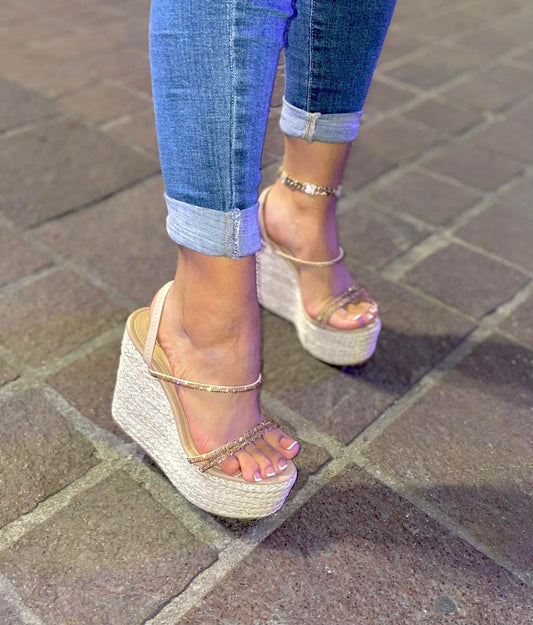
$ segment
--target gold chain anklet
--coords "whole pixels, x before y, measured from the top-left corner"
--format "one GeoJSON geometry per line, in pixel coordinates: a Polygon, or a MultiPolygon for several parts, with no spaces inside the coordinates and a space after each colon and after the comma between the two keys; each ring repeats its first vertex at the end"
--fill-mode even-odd
{"type": "Polygon", "coordinates": [[[311,195],[320,195],[333,196],[340,198],[342,194],[342,184],[336,187],[316,185],[316,184],[308,182],[301,182],[289,176],[280,166],[278,172],[282,183],[287,185],[293,190],[298,190],[311,195]]]}

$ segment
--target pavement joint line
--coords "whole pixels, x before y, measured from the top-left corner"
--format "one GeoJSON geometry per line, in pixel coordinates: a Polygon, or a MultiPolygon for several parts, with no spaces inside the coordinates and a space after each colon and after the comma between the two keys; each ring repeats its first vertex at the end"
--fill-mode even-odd
{"type": "Polygon", "coordinates": [[[451,234],[449,239],[454,243],[490,258],[500,263],[517,272],[521,273],[530,278],[533,278],[533,272],[527,268],[486,249],[471,242],[466,239],[463,239],[455,235],[451,234]]]}
{"type": "Polygon", "coordinates": [[[16,613],[17,618],[24,625],[46,625],[43,621],[25,605],[19,596],[11,582],[5,576],[0,574],[0,597],[3,602],[11,607],[16,613]]]}
{"type": "Polygon", "coordinates": [[[277,415],[279,415],[296,429],[297,433],[298,439],[320,447],[326,450],[331,457],[335,457],[343,447],[342,443],[332,436],[324,432],[317,427],[315,423],[302,416],[287,406],[281,401],[276,398],[268,391],[262,389],[261,396],[261,401],[267,409],[277,415]]]}
{"type": "MultiPolygon", "coordinates": [[[[43,116],[36,120],[12,127],[0,132],[0,142],[11,138],[11,137],[35,130],[39,129],[43,122],[47,122],[52,121],[63,116],[61,110],[57,110],[43,116]]],[[[20,84],[8,79],[11,82],[15,84],[20,88],[20,84]]],[[[37,91],[30,90],[48,99],[37,91]]]]}
{"type": "MultiPolygon", "coordinates": [[[[464,243],[459,237],[454,236],[456,231],[487,210],[498,201],[501,195],[525,176],[519,174],[502,185],[498,190],[485,192],[474,204],[464,210],[457,216],[453,218],[446,224],[414,244],[409,249],[393,258],[381,268],[382,275],[392,280],[401,280],[408,272],[432,254],[446,246],[442,243],[464,243]]],[[[477,251],[508,265],[513,263],[480,247],[477,251]]],[[[522,273],[527,273],[527,269],[520,267],[522,273]]],[[[463,245],[467,248],[473,244],[463,245]]]]}
{"type": "Polygon", "coordinates": [[[247,557],[251,554],[253,550],[286,521],[297,513],[313,496],[346,468],[347,462],[342,452],[338,457],[328,462],[309,478],[305,485],[294,495],[289,498],[280,510],[273,515],[259,520],[247,532],[231,541],[219,554],[218,560],[196,576],[182,592],[171,600],[156,614],[150,619],[143,622],[143,625],[177,625],[180,619],[211,591],[247,557]]]}
{"type": "Polygon", "coordinates": [[[123,338],[124,327],[124,323],[122,320],[109,328],[109,329],[77,346],[70,351],[39,367],[34,369],[30,369],[29,373],[32,377],[45,380],[48,377],[55,374],[69,366],[81,360],[95,351],[123,338]]]}
{"type": "Polygon", "coordinates": [[[451,240],[447,235],[446,231],[441,230],[430,233],[420,241],[416,242],[404,252],[398,255],[381,267],[380,272],[381,276],[392,281],[398,282],[412,269],[418,265],[427,258],[431,256],[438,251],[449,246],[451,240]]]}
{"type": "MultiPolygon", "coordinates": [[[[120,457],[115,461],[117,468],[123,471],[150,494],[154,500],[169,511],[185,528],[201,542],[206,544],[217,551],[224,549],[233,539],[229,530],[216,521],[214,517],[193,505],[184,497],[179,492],[166,477],[156,472],[152,469],[136,455],[132,457],[120,457]]],[[[107,452],[111,458],[117,454],[107,452]]]]}
{"type": "Polygon", "coordinates": [[[33,272],[11,282],[5,284],[0,287],[0,297],[14,294],[30,285],[58,272],[61,268],[50,260],[51,263],[33,272]]]}
{"type": "Polygon", "coordinates": [[[51,361],[37,367],[33,367],[23,362],[20,357],[6,347],[0,344],[0,358],[4,360],[8,365],[18,373],[17,378],[7,383],[12,386],[16,382],[17,385],[24,385],[36,380],[44,380],[49,376],[53,375],[70,365],[82,359],[92,352],[113,342],[121,338],[124,330],[124,322],[121,322],[100,334],[90,339],[63,355],[51,361]]]}
{"type": "Polygon", "coordinates": [[[415,296],[454,315],[458,316],[465,320],[475,324],[476,326],[480,324],[480,319],[469,313],[421,289],[421,288],[414,284],[400,280],[390,280],[415,296]]]}
{"type": "Polygon", "coordinates": [[[6,383],[0,387],[2,389],[9,385],[10,386],[16,383],[20,384],[21,377],[32,372],[32,368],[27,365],[13,352],[1,343],[0,344],[0,358],[12,369],[17,373],[17,378],[6,383]]]}
{"type": "Polygon", "coordinates": [[[400,479],[385,471],[370,459],[355,450],[350,456],[354,463],[413,505],[416,510],[422,512],[448,530],[450,534],[463,540],[515,577],[528,586],[533,588],[533,576],[530,572],[521,570],[515,566],[513,562],[507,558],[501,556],[477,538],[467,529],[435,505],[422,496],[418,494],[416,486],[404,486],[400,479]]]}
{"type": "Polygon", "coordinates": [[[451,370],[468,356],[477,347],[497,330],[498,325],[520,306],[533,294],[533,281],[530,281],[523,287],[508,301],[480,320],[479,325],[468,334],[429,371],[416,382],[411,388],[357,435],[355,439],[347,446],[347,452],[361,453],[393,423],[404,415],[406,411],[423,397],[451,370]]]}
{"type": "Polygon", "coordinates": [[[218,547],[227,541],[227,532],[207,515],[194,507],[177,491],[168,478],[153,471],[145,461],[150,457],[133,441],[129,444],[113,433],[99,426],[86,417],[66,400],[58,391],[48,385],[44,385],[45,396],[61,415],[66,419],[84,436],[93,444],[99,459],[125,471],[135,481],[142,484],[152,496],[182,522],[184,526],[203,542],[209,541],[210,546],[218,547]]]}
{"type": "MultiPolygon", "coordinates": [[[[95,206],[111,198],[115,195],[129,190],[148,181],[156,176],[161,176],[160,171],[153,171],[137,178],[99,197],[82,204],[73,207],[57,215],[52,216],[38,223],[30,225],[26,229],[27,232],[34,230],[45,224],[52,223],[65,217],[95,206]]],[[[129,149],[134,149],[128,145],[129,149]]]]}
{"type": "Polygon", "coordinates": [[[36,504],[32,509],[0,528],[0,551],[10,547],[33,529],[49,520],[55,514],[68,506],[74,497],[101,482],[111,475],[115,470],[114,463],[102,461],[87,470],[86,473],[36,504]]]}
{"type": "Polygon", "coordinates": [[[82,265],[66,257],[51,246],[37,238],[41,226],[45,226],[49,222],[44,222],[21,233],[21,238],[35,249],[52,259],[52,260],[58,268],[70,271],[92,286],[105,293],[110,301],[120,307],[131,311],[138,307],[135,301],[131,299],[121,291],[82,265]]]}
{"type": "MultiPolygon", "coordinates": [[[[435,37],[429,40],[424,41],[423,45],[416,49],[401,56],[397,59],[390,60],[384,63],[382,67],[387,71],[394,69],[406,61],[409,62],[427,54],[428,49],[442,45],[453,45],[461,42],[461,39],[473,35],[492,29],[494,17],[489,15],[486,21],[477,24],[469,28],[464,29],[457,33],[446,35],[442,37],[435,37]]],[[[521,15],[528,16],[529,12],[527,8],[509,12],[506,16],[499,16],[499,24],[504,26],[507,22],[511,22],[521,15]]],[[[521,54],[524,47],[526,52],[531,44],[528,42],[514,47],[500,54],[495,55],[489,58],[498,60],[498,59],[516,54],[521,54]]],[[[467,68],[467,72],[477,69],[486,63],[482,63],[467,68]]],[[[392,30],[402,31],[401,23],[397,23],[392,30]]]]}
{"type": "MultiPolygon", "coordinates": [[[[378,212],[393,218],[397,218],[401,221],[412,226],[418,230],[425,233],[426,236],[433,233],[438,233],[444,229],[443,224],[437,224],[428,222],[416,215],[400,210],[391,207],[371,197],[365,200],[365,202],[378,212]]],[[[411,244],[407,249],[408,249],[413,245],[411,244]]]]}

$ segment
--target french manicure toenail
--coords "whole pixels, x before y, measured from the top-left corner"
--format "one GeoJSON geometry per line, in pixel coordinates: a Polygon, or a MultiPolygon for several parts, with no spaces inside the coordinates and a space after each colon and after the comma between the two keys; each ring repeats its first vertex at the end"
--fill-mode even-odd
{"type": "Polygon", "coordinates": [[[279,469],[282,470],[286,469],[288,465],[286,462],[280,461],[278,464],[279,469]]]}
{"type": "Polygon", "coordinates": [[[233,477],[240,477],[242,474],[242,472],[238,472],[238,473],[233,475],[233,477]]]}
{"type": "Polygon", "coordinates": [[[261,475],[257,472],[255,473],[254,474],[254,479],[256,482],[261,481],[262,481],[262,479],[261,475]]]}
{"type": "Polygon", "coordinates": [[[287,447],[287,450],[291,450],[297,443],[297,441],[293,441],[293,443],[291,443],[291,445],[287,447]]]}
{"type": "Polygon", "coordinates": [[[276,475],[276,473],[274,472],[268,472],[266,473],[267,477],[272,477],[276,475]]]}

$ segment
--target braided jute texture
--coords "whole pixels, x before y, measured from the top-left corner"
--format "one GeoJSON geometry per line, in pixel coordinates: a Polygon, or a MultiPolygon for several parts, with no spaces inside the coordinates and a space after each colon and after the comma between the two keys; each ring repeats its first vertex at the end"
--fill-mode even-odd
{"type": "Polygon", "coordinates": [[[112,406],[112,418],[159,466],[179,492],[192,503],[206,511],[222,516],[241,519],[254,519],[270,515],[282,506],[296,478],[296,472],[286,481],[270,483],[268,479],[258,483],[245,482],[242,478],[220,477],[209,472],[203,473],[189,463],[178,433],[171,406],[162,387],[163,383],[148,373],[146,364],[129,336],[126,328],[123,336],[120,359],[112,406]]]}
{"type": "Polygon", "coordinates": [[[262,247],[256,254],[257,288],[259,301],[263,307],[289,321],[296,327],[298,337],[303,347],[316,358],[330,364],[339,365],[355,365],[364,362],[373,355],[381,328],[381,321],[378,317],[368,325],[352,330],[339,330],[330,326],[321,329],[309,316],[303,306],[298,276],[289,261],[279,256],[267,241],[263,241],[262,247]]]}

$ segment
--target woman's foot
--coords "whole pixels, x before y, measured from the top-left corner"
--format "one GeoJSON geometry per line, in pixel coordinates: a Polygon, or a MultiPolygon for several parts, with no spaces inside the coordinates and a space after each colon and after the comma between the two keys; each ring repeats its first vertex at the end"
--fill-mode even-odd
{"type": "MultiPolygon", "coordinates": [[[[174,376],[198,382],[225,385],[240,385],[250,383],[257,379],[261,367],[260,348],[260,314],[255,285],[255,256],[248,256],[237,261],[222,257],[211,257],[180,246],[179,251],[178,270],[165,302],[157,339],[169,361],[174,376]]],[[[259,389],[237,393],[213,393],[177,386],[177,392],[186,413],[192,438],[200,454],[208,452],[241,435],[263,419],[258,406],[259,389]]],[[[287,459],[295,458],[299,450],[299,444],[277,427],[266,433],[261,439],[239,451],[219,465],[222,470],[231,475],[241,474],[244,479],[251,482],[262,480],[280,473],[287,467],[287,459]]]]}
{"type": "MultiPolygon", "coordinates": [[[[335,211],[337,198],[333,196],[310,195],[303,192],[292,190],[278,178],[268,193],[264,201],[263,211],[265,228],[269,236],[275,242],[289,250],[293,255],[300,259],[314,261],[328,260],[336,257],[339,251],[335,211]]],[[[299,274],[303,304],[306,311],[312,318],[316,318],[326,299],[341,292],[355,282],[341,261],[329,267],[315,267],[296,264],[299,274]]],[[[357,303],[350,303],[334,312],[329,319],[329,325],[342,330],[356,329],[372,322],[378,315],[378,305],[364,301],[357,303]]]]}

